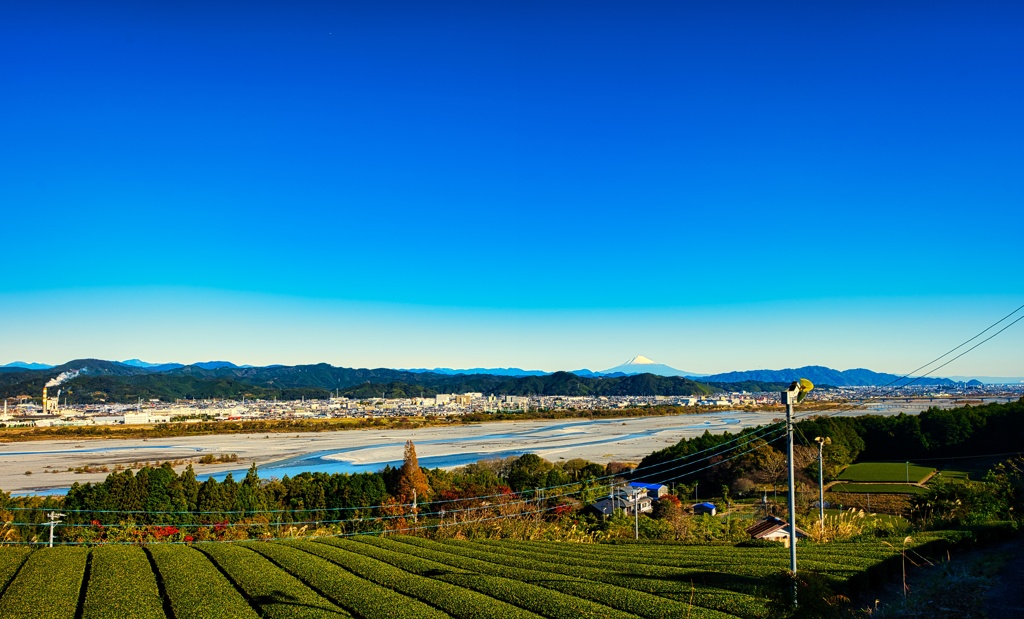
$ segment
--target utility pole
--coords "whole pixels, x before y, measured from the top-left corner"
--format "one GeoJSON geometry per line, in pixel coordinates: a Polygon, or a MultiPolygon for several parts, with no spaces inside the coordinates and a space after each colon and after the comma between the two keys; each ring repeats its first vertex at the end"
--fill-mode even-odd
{"type": "Polygon", "coordinates": [[[791,384],[788,390],[781,392],[781,400],[786,408],[786,429],[788,472],[789,541],[790,553],[790,569],[793,580],[793,601],[794,609],[797,605],[797,586],[796,575],[797,571],[796,550],[797,535],[796,530],[795,470],[794,455],[793,420],[793,409],[795,404],[801,401],[813,387],[812,383],[805,379],[799,379],[791,384]]]}
{"type": "Polygon", "coordinates": [[[65,518],[65,514],[51,511],[48,515],[49,519],[48,525],[50,529],[49,532],[49,547],[52,548],[54,539],[54,529],[56,525],[60,523],[60,519],[65,518]]]}
{"type": "MultiPolygon", "coordinates": [[[[786,414],[788,477],[788,496],[790,559],[790,570],[794,578],[797,572],[796,549],[796,523],[795,476],[793,427],[793,407],[796,394],[791,391],[783,392],[786,414]]],[[[796,591],[794,582],[794,606],[796,603],[796,591]]]]}
{"type": "Polygon", "coordinates": [[[819,522],[820,532],[824,534],[823,495],[823,447],[827,444],[831,444],[831,440],[830,437],[819,437],[814,438],[819,445],[819,522]]]}
{"type": "Polygon", "coordinates": [[[639,517],[639,489],[634,487],[634,494],[633,501],[634,505],[635,527],[635,539],[639,541],[639,531],[638,527],[639,517]]]}
{"type": "Polygon", "coordinates": [[[415,524],[417,521],[417,492],[415,488],[413,488],[413,499],[412,506],[413,518],[415,524]]]}

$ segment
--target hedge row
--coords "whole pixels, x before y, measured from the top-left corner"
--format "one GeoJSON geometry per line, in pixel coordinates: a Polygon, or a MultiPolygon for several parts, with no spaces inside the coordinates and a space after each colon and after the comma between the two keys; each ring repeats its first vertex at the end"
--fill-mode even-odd
{"type": "MultiPolygon", "coordinates": [[[[588,560],[563,556],[565,545],[558,546],[559,553],[547,555],[516,550],[523,542],[500,544],[502,554],[532,561],[535,569],[547,569],[617,584],[684,601],[692,599],[697,604],[743,614],[743,606],[750,603],[749,596],[759,596],[766,592],[765,578],[779,573],[789,554],[783,549],[731,548],[731,554],[743,561],[739,566],[733,562],[717,561],[711,557],[718,549],[710,548],[707,554],[699,548],[687,553],[689,565],[682,569],[648,565],[641,557],[630,561],[628,555],[620,555],[618,569],[611,569],[608,564],[600,563],[598,568],[587,566],[588,560]],[[671,583],[689,580],[706,585],[689,592],[678,592],[671,583]],[[694,555],[705,558],[694,562],[694,555]],[[749,598],[743,602],[743,595],[743,591],[749,598]],[[713,586],[722,588],[717,593],[713,586]],[[767,556],[761,551],[771,551],[767,556]]],[[[850,544],[806,545],[798,553],[802,570],[821,572],[847,591],[863,589],[882,580],[891,572],[899,554],[896,549],[881,542],[850,544]],[[859,553],[873,557],[856,556],[862,545],[868,549],[859,553]]],[[[492,542],[448,542],[456,547],[468,545],[492,553],[499,547],[492,542]]],[[[581,545],[580,552],[596,553],[598,560],[606,554],[607,545],[581,545]]],[[[644,546],[623,546],[633,548],[642,556],[655,548],[644,546]]],[[[922,539],[916,547],[921,550],[927,543],[922,539]]]]}
{"type": "Polygon", "coordinates": [[[148,557],[143,549],[137,546],[101,546],[92,550],[87,593],[83,609],[83,619],[165,619],[162,598],[148,557]]]}
{"type": "Polygon", "coordinates": [[[348,546],[361,546],[353,542],[331,539],[324,543],[294,542],[294,546],[333,562],[357,575],[400,592],[422,600],[458,618],[471,619],[538,619],[536,614],[468,589],[408,572],[376,559],[351,551],[348,546]]]}
{"type": "Polygon", "coordinates": [[[484,594],[510,603],[548,617],[571,619],[579,617],[598,617],[602,618],[635,617],[632,613],[621,611],[606,605],[521,580],[522,574],[516,570],[490,569],[496,567],[446,553],[420,548],[389,539],[365,537],[358,540],[365,545],[371,545],[389,551],[390,558],[379,557],[403,569],[415,571],[424,569],[423,558],[429,562],[427,575],[454,584],[474,589],[484,594]],[[405,558],[410,555],[417,557],[421,561],[410,561],[405,558]],[[459,571],[453,573],[452,566],[459,571]]]}
{"type": "MultiPolygon", "coordinates": [[[[642,557],[648,561],[673,565],[689,563],[704,564],[709,560],[717,563],[744,563],[750,560],[775,560],[788,558],[788,551],[780,543],[767,547],[753,547],[682,545],[616,544],[557,543],[495,540],[472,540],[473,544],[483,545],[571,557],[588,557],[623,558],[642,557]]],[[[837,556],[871,559],[883,558],[891,555],[891,547],[879,542],[869,542],[816,544],[811,542],[801,542],[799,547],[802,554],[809,556],[837,556]]]]}
{"type": "Polygon", "coordinates": [[[444,618],[450,616],[422,602],[358,577],[326,560],[282,543],[244,542],[244,546],[255,550],[300,579],[314,589],[354,615],[361,617],[379,617],[419,619],[444,618]]]}
{"type": "Polygon", "coordinates": [[[20,546],[18,547],[0,547],[0,594],[4,591],[10,582],[21,567],[31,550],[29,547],[20,546]]]}
{"type": "Polygon", "coordinates": [[[0,617],[7,619],[74,619],[79,605],[79,598],[88,558],[88,548],[42,548],[31,553],[0,600],[0,617]]]}
{"type": "MultiPolygon", "coordinates": [[[[773,573],[788,565],[788,551],[780,552],[767,548],[742,548],[730,547],[730,555],[701,552],[699,548],[687,547],[675,557],[653,555],[636,546],[625,546],[620,548],[635,548],[636,552],[612,553],[605,551],[610,546],[580,544],[578,548],[551,552],[511,543],[501,546],[502,552],[534,557],[549,562],[616,570],[621,569],[623,561],[648,567],[642,574],[646,576],[655,575],[651,570],[658,566],[671,569],[690,568],[706,569],[711,565],[719,570],[750,575],[773,573]]],[[[801,564],[810,569],[838,576],[868,568],[892,556],[894,552],[891,547],[870,557],[816,551],[818,547],[809,545],[800,547],[801,564]]],[[[451,541],[447,543],[487,550],[495,549],[493,542],[481,541],[451,541]]],[[[672,575],[672,571],[663,574],[672,575]]]]}
{"type": "MultiPolygon", "coordinates": [[[[420,549],[448,556],[450,564],[463,566],[470,562],[481,570],[496,574],[517,575],[521,579],[571,595],[592,600],[639,616],[655,618],[667,616],[720,618],[736,616],[737,610],[742,615],[760,612],[760,605],[747,595],[729,594],[730,603],[724,608],[719,596],[708,596],[703,585],[698,589],[690,584],[690,580],[671,578],[658,583],[671,594],[687,594],[686,599],[678,599],[643,590],[645,583],[640,579],[601,578],[603,571],[586,568],[580,569],[544,562],[538,558],[525,559],[491,551],[483,552],[455,544],[434,542],[417,538],[401,538],[402,542],[415,546],[420,549]]],[[[628,569],[628,566],[620,564],[619,569],[628,569]]]]}
{"type": "Polygon", "coordinates": [[[293,576],[282,570],[268,559],[249,549],[234,544],[204,543],[196,546],[216,563],[242,591],[263,617],[271,619],[292,619],[298,614],[311,619],[327,619],[350,618],[350,614],[331,603],[293,576]]]}
{"type": "Polygon", "coordinates": [[[155,544],[147,548],[156,565],[176,619],[256,619],[258,615],[242,596],[218,569],[200,552],[187,546],[163,544],[155,544]]]}

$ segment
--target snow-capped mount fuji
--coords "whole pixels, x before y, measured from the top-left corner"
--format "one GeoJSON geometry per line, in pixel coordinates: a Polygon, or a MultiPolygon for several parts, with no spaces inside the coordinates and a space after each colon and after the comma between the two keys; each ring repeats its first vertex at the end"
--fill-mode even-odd
{"type": "Polygon", "coordinates": [[[679,370],[664,364],[659,363],[641,355],[637,355],[628,361],[622,364],[606,370],[602,370],[601,374],[613,374],[618,373],[630,375],[648,373],[660,376],[703,376],[701,374],[679,370]]]}

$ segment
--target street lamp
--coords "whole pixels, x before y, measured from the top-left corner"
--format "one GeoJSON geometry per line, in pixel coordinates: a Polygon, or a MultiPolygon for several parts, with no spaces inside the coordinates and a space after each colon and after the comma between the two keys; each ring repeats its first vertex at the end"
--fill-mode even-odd
{"type": "Polygon", "coordinates": [[[796,553],[796,543],[797,539],[796,526],[795,472],[794,459],[793,420],[793,410],[795,405],[803,401],[806,396],[813,388],[813,382],[802,378],[791,384],[787,390],[781,392],[780,397],[786,409],[786,423],[788,474],[789,539],[790,543],[790,569],[793,580],[793,606],[797,606],[796,574],[797,570],[796,553]]]}
{"type": "Polygon", "coordinates": [[[830,445],[831,441],[830,437],[823,437],[819,436],[814,438],[819,446],[819,526],[822,536],[824,532],[823,495],[823,449],[825,445],[830,445]]]}

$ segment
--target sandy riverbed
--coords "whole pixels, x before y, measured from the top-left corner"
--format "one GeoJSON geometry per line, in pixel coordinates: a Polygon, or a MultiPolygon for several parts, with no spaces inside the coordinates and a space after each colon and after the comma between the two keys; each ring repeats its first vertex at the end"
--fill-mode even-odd
{"type": "MultiPolygon", "coordinates": [[[[532,420],[398,430],[369,429],[295,434],[221,435],[159,439],[83,439],[0,443],[0,490],[21,493],[68,487],[77,482],[101,482],[108,473],[73,473],[69,468],[127,465],[142,462],[185,460],[195,462],[204,455],[238,454],[238,462],[194,466],[199,476],[243,469],[256,462],[263,477],[293,475],[300,470],[341,471],[339,465],[363,466],[358,470],[375,470],[388,462],[401,461],[404,441],[413,440],[422,465],[448,467],[490,457],[530,452],[550,460],[581,458],[600,463],[612,461],[638,461],[652,452],[706,431],[715,433],[773,422],[779,414],[722,411],[671,416],[594,420],[532,420]]],[[[874,403],[870,408],[845,412],[841,415],[918,413],[930,406],[950,407],[958,404],[951,400],[905,402],[897,401],[874,403]]]]}
{"type": "Polygon", "coordinates": [[[260,469],[315,453],[324,460],[369,465],[402,459],[404,441],[413,440],[420,460],[463,454],[478,454],[483,458],[515,450],[534,453],[550,460],[581,458],[602,463],[613,461],[638,461],[652,452],[708,430],[719,432],[772,421],[774,415],[760,413],[716,413],[679,416],[600,420],[519,421],[399,430],[372,429],[293,434],[221,435],[159,439],[126,439],[65,440],[0,443],[0,489],[17,493],[50,488],[65,488],[76,482],[102,481],[108,473],[73,473],[68,468],[125,465],[145,461],[197,460],[204,455],[238,454],[238,462],[194,466],[199,475],[247,468],[254,461],[260,469]]]}

